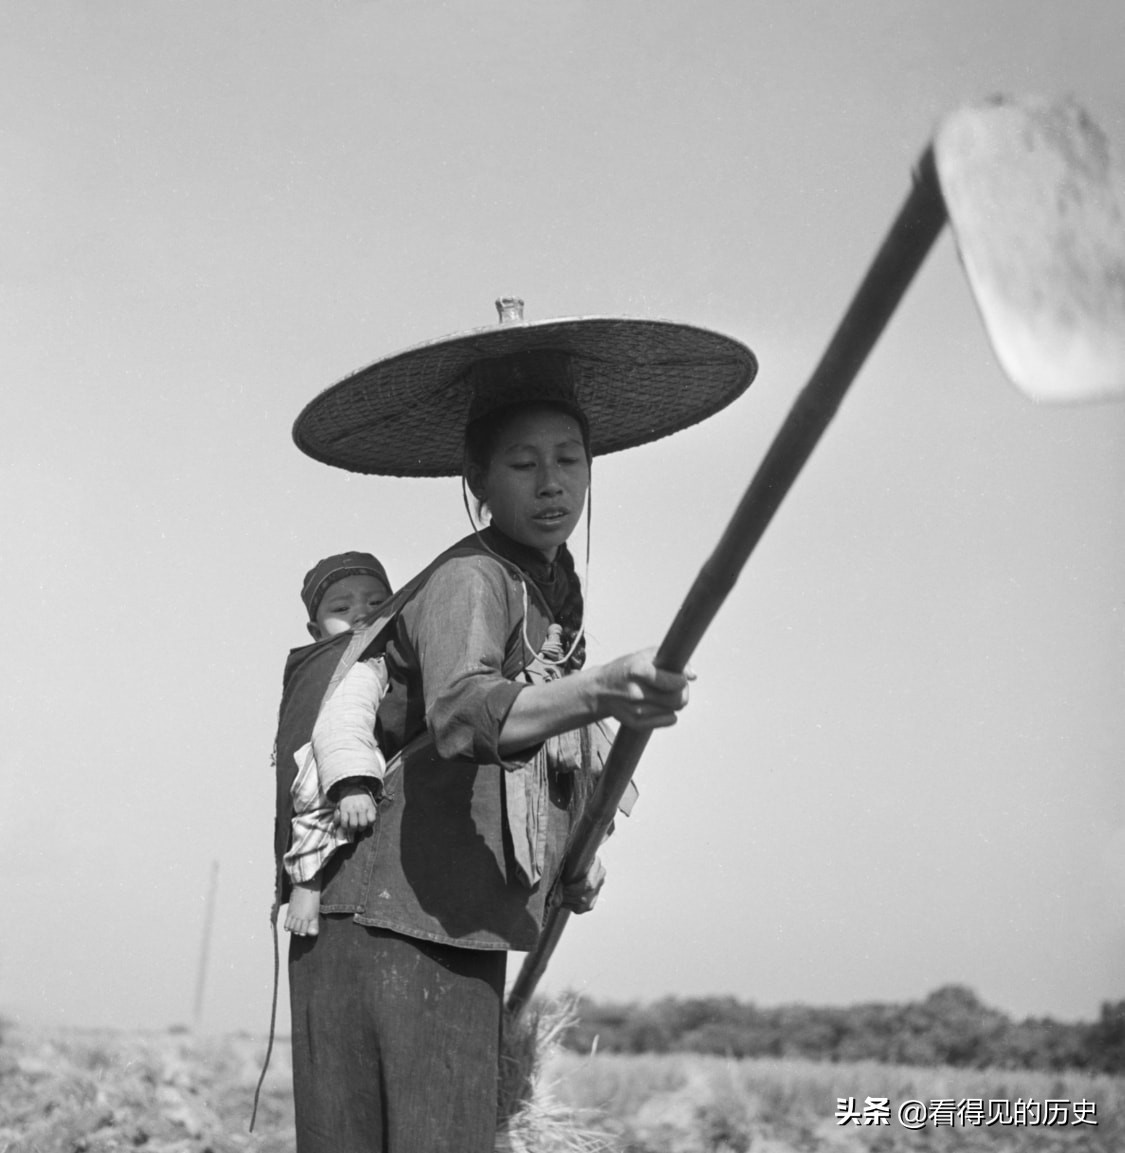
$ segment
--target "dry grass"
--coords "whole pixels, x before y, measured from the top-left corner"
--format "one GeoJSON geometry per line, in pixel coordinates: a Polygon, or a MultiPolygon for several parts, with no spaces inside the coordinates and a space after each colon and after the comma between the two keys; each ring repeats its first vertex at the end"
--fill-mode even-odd
{"type": "MultiPolygon", "coordinates": [[[[508,1126],[500,1148],[517,1153],[1032,1153],[1119,1153],[1125,1149],[1125,1079],[1016,1072],[905,1068],[866,1063],[832,1065],[794,1060],[728,1061],[684,1054],[664,1056],[583,1056],[559,1050],[557,1041],[570,1009],[556,1005],[531,1021],[517,1065],[508,1068],[508,1126]],[[892,1100],[1057,1098],[1096,1101],[1098,1126],[968,1128],[841,1127],[835,1121],[837,1097],[884,1096],[892,1100]]],[[[255,1134],[247,1132],[253,1093],[265,1047],[264,1039],[239,1035],[201,1039],[185,1034],[71,1030],[40,1032],[8,1027],[0,1041],[0,1153],[292,1153],[294,1148],[288,1043],[280,1039],[265,1083],[255,1134]]]]}
{"type": "Polygon", "coordinates": [[[1109,1077],[996,1070],[934,1069],[887,1066],[871,1062],[831,1064],[791,1059],[737,1061],[686,1054],[659,1056],[581,1055],[557,1052],[547,1064],[562,1102],[601,1119],[624,1153],[902,1153],[909,1151],[947,1151],[1045,1153],[1121,1153],[1125,1148],[1125,1079],[1109,1077]],[[902,1101],[976,1098],[1014,1101],[1021,1098],[1095,1101],[1098,1126],[927,1126],[914,1131],[898,1125],[893,1112],[902,1101]],[[858,1127],[836,1123],[836,1103],[841,1098],[854,1097],[859,1108],[867,1097],[887,1097],[892,1105],[891,1125],[858,1127]]]}
{"type": "Polygon", "coordinates": [[[120,1149],[150,1153],[290,1153],[294,1150],[287,1046],[277,1051],[265,1084],[255,1136],[248,1133],[251,1102],[265,1047],[263,1040],[242,1036],[196,1038],[184,1033],[147,1033],[104,1030],[23,1030],[8,1026],[0,1046],[0,1153],[117,1153],[120,1149]]]}

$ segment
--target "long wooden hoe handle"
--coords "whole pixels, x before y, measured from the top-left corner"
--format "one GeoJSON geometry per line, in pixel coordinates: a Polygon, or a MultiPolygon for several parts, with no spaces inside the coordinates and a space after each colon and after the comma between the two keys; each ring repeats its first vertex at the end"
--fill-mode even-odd
{"type": "MultiPolygon", "coordinates": [[[[912,188],[825,353],[798,397],[736,509],[715,550],[702,567],[659,648],[655,663],[662,669],[682,671],[721,606],[781,502],[802,469],[944,225],[946,213],[931,147],[925,151],[915,171],[912,188]]],[[[623,728],[619,731],[600,780],[573,833],[563,870],[567,882],[582,878],[591,867],[651,734],[623,728]]],[[[507,1008],[510,1018],[517,1018],[529,1002],[568,921],[570,913],[557,902],[550,907],[537,946],[527,957],[509,994],[507,1008]]]]}

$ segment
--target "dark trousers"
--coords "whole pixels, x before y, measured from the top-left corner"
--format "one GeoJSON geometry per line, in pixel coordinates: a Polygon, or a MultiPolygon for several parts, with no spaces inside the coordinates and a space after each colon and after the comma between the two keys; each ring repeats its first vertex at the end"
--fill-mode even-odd
{"type": "Polygon", "coordinates": [[[357,924],[350,917],[322,916],[317,938],[292,937],[289,958],[294,1093],[298,1153],[492,1153],[495,1140],[498,1064],[506,953],[436,945],[357,924]]]}

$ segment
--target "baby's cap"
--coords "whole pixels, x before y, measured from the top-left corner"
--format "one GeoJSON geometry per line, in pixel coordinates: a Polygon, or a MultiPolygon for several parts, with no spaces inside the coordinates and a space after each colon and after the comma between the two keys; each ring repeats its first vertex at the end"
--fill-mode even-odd
{"type": "Polygon", "coordinates": [[[301,596],[311,620],[315,620],[320,603],[327,589],[335,582],[352,575],[371,575],[381,580],[390,594],[391,585],[384,567],[376,557],[368,553],[358,552],[347,552],[322,559],[306,574],[302,587],[301,596]]]}

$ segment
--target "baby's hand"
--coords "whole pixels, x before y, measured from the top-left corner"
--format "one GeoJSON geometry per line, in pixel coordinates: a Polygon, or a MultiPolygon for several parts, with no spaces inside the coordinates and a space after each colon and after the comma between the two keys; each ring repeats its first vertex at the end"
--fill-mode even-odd
{"type": "Polygon", "coordinates": [[[376,819],[377,808],[374,800],[367,788],[360,785],[347,785],[342,788],[341,795],[337,808],[337,824],[346,831],[359,831],[371,827],[376,819]]]}

